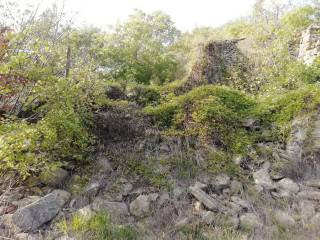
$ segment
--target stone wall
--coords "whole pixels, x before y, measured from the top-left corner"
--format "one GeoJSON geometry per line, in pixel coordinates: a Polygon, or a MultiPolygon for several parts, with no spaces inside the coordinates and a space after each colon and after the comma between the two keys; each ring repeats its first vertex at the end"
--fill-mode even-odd
{"type": "Polygon", "coordinates": [[[211,84],[230,85],[230,78],[228,78],[228,73],[235,72],[234,69],[236,68],[241,71],[243,71],[245,66],[246,58],[242,52],[239,49],[237,45],[239,41],[244,39],[233,39],[235,40],[216,41],[212,41],[206,44],[200,48],[199,56],[197,60],[193,66],[190,74],[186,83],[184,87],[185,90],[189,90],[194,87],[207,84],[211,84]]]}
{"type": "Polygon", "coordinates": [[[298,58],[308,65],[311,65],[317,57],[320,57],[320,25],[311,25],[307,30],[302,33],[302,37],[300,45],[299,55],[298,58]]]}

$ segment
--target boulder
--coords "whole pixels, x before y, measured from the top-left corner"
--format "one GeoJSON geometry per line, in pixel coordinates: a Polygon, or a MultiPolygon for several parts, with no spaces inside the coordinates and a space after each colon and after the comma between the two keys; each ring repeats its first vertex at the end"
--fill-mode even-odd
{"type": "Polygon", "coordinates": [[[13,214],[12,219],[13,224],[17,227],[23,231],[33,231],[39,228],[39,227],[53,219],[59,212],[65,204],[66,204],[70,197],[70,193],[62,190],[54,190],[53,192],[41,198],[37,201],[24,207],[19,209],[13,214]]]}
{"type": "Polygon", "coordinates": [[[130,215],[128,209],[127,205],[123,202],[113,202],[100,198],[96,198],[92,204],[92,209],[97,212],[101,211],[105,211],[111,214],[112,216],[117,217],[125,217],[130,215]]]}
{"type": "Polygon", "coordinates": [[[263,224],[259,217],[257,216],[253,213],[246,213],[240,216],[240,227],[243,229],[247,230],[251,230],[262,227],[263,225],[263,224]]]}
{"type": "Polygon", "coordinates": [[[141,195],[137,197],[134,201],[130,203],[130,210],[131,214],[137,217],[144,217],[148,215],[150,211],[150,207],[152,202],[156,201],[159,195],[155,193],[153,194],[145,195],[141,195]]]}

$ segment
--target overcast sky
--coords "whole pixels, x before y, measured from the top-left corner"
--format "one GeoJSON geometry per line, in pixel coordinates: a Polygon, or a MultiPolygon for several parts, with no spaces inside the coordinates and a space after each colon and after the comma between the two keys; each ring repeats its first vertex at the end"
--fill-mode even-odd
{"type": "MultiPolygon", "coordinates": [[[[113,24],[118,20],[124,20],[128,15],[132,13],[135,8],[140,9],[148,13],[158,10],[164,11],[170,15],[178,28],[182,30],[190,30],[195,27],[206,26],[219,26],[231,20],[245,15],[249,13],[253,4],[254,0],[65,0],[66,9],[73,12],[77,12],[77,22],[100,27],[105,27],[113,24]]],[[[64,0],[17,0],[20,1],[26,1],[29,3],[37,3],[42,1],[42,6],[50,6],[54,1],[60,3],[64,0]]]]}

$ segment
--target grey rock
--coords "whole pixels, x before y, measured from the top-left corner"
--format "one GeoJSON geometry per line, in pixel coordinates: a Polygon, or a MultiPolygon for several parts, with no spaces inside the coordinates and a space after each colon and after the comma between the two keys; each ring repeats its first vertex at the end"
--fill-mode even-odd
{"type": "Polygon", "coordinates": [[[193,187],[189,187],[189,190],[191,194],[205,206],[210,210],[219,211],[221,207],[218,201],[212,197],[210,196],[202,190],[198,188],[193,187]]]}
{"type": "Polygon", "coordinates": [[[97,198],[93,201],[92,205],[92,209],[97,212],[101,211],[105,211],[111,214],[112,216],[117,217],[123,217],[128,216],[130,215],[126,204],[122,202],[112,202],[101,198],[97,198]]]}
{"type": "Polygon", "coordinates": [[[79,209],[84,207],[90,203],[90,199],[88,197],[84,196],[78,196],[74,198],[70,201],[69,207],[75,209],[79,209]]]}
{"type": "Polygon", "coordinates": [[[84,196],[89,197],[87,198],[92,199],[97,196],[98,193],[101,187],[100,183],[98,182],[94,182],[90,184],[85,188],[84,192],[84,196]]]}
{"type": "Polygon", "coordinates": [[[20,233],[16,235],[15,234],[15,239],[18,240],[42,240],[42,237],[38,234],[21,233],[20,233]]]}
{"type": "Polygon", "coordinates": [[[259,228],[263,226],[263,224],[259,217],[252,213],[246,213],[240,216],[240,227],[243,229],[248,230],[252,230],[256,228],[259,228]]]}
{"type": "Polygon", "coordinates": [[[285,228],[292,227],[294,226],[296,222],[295,221],[287,212],[279,210],[276,210],[274,214],[274,218],[277,223],[281,226],[285,228]]]}
{"type": "Polygon", "coordinates": [[[19,208],[21,208],[33,203],[37,201],[42,197],[39,196],[29,196],[27,197],[17,201],[12,202],[12,204],[16,205],[19,208]]]}
{"type": "Polygon", "coordinates": [[[320,201],[320,192],[318,191],[310,191],[307,190],[299,192],[297,196],[302,199],[308,200],[319,201],[320,201]]]}
{"type": "Polygon", "coordinates": [[[40,175],[40,180],[45,184],[51,187],[57,188],[58,187],[62,187],[68,178],[69,176],[69,172],[61,168],[57,168],[53,169],[48,172],[44,172],[44,173],[40,175]]]}
{"type": "Polygon", "coordinates": [[[287,141],[286,151],[289,159],[299,162],[302,158],[303,150],[304,143],[307,136],[307,131],[309,130],[305,127],[308,126],[308,119],[306,118],[296,118],[292,123],[292,127],[291,125],[292,130],[290,134],[288,142],[287,141]]]}
{"type": "Polygon", "coordinates": [[[265,163],[261,169],[253,173],[253,177],[256,184],[264,188],[269,189],[274,189],[274,185],[269,174],[270,167],[270,163],[268,162],[266,163],[265,163]]]}
{"type": "Polygon", "coordinates": [[[309,187],[318,188],[320,188],[320,179],[313,179],[315,180],[310,180],[305,182],[304,184],[309,187]]]}
{"type": "Polygon", "coordinates": [[[247,211],[248,210],[250,209],[251,205],[249,201],[245,200],[242,199],[236,196],[232,196],[231,199],[231,201],[235,203],[237,205],[243,209],[247,211]]]}
{"type": "Polygon", "coordinates": [[[283,197],[287,197],[293,194],[295,194],[299,192],[299,185],[292,180],[288,178],[285,178],[276,183],[276,188],[279,189],[279,195],[283,197]]]}
{"type": "Polygon", "coordinates": [[[207,187],[208,185],[197,181],[194,185],[194,187],[201,189],[203,189],[207,187]]]}
{"type": "Polygon", "coordinates": [[[37,201],[31,204],[19,209],[14,213],[12,218],[13,224],[23,231],[33,231],[37,229],[45,223],[53,219],[59,212],[65,204],[66,204],[70,197],[70,193],[62,190],[54,190],[53,192],[43,197],[37,201]]]}
{"type": "Polygon", "coordinates": [[[143,217],[147,216],[150,212],[150,210],[151,202],[152,202],[156,201],[159,195],[155,193],[153,194],[145,195],[141,195],[137,197],[134,201],[130,203],[130,210],[131,214],[137,217],[143,217]]]}

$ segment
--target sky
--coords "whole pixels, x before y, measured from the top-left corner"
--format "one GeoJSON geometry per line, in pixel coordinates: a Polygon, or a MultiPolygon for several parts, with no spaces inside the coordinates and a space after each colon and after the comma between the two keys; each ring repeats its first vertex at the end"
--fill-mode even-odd
{"type": "MultiPolygon", "coordinates": [[[[88,25],[93,25],[99,27],[104,28],[115,23],[119,20],[122,21],[136,9],[140,9],[147,13],[150,13],[157,10],[161,10],[169,14],[179,29],[186,31],[191,30],[196,27],[207,26],[217,27],[229,21],[248,14],[252,7],[254,0],[65,0],[65,7],[67,11],[72,11],[73,13],[77,13],[76,22],[80,24],[84,23],[88,25]]],[[[63,0],[19,0],[34,4],[42,2],[42,7],[50,6],[54,2],[58,2],[59,5],[63,0]]]]}

